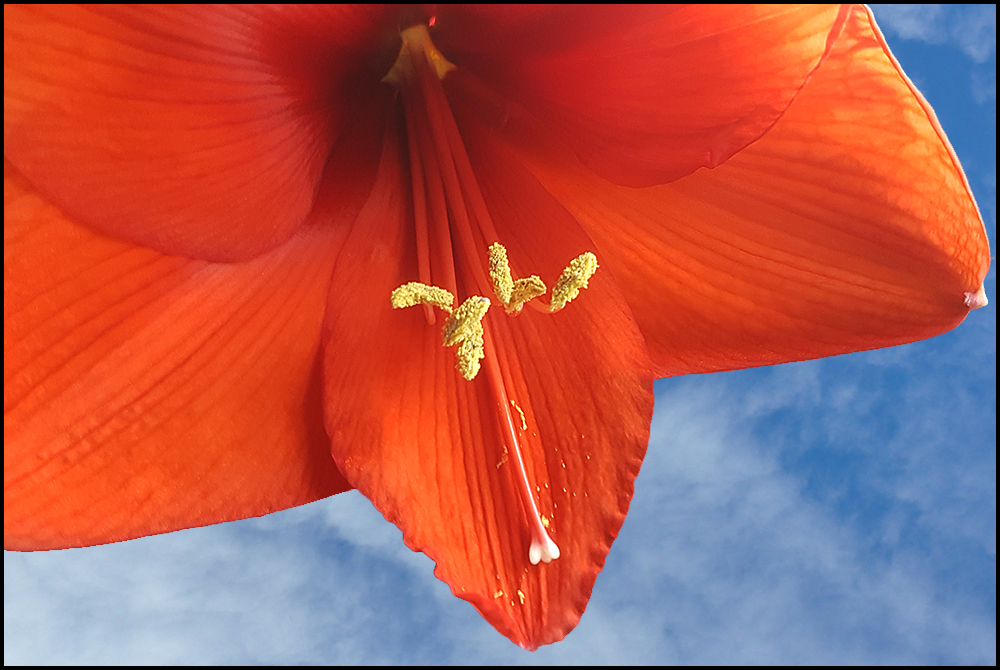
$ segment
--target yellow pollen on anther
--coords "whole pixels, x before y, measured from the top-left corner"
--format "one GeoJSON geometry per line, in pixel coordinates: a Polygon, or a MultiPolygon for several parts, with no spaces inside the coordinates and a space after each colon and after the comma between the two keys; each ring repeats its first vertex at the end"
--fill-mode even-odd
{"type": "Polygon", "coordinates": [[[510,300],[513,285],[513,281],[505,247],[495,242],[489,248],[489,273],[491,277],[494,291],[499,301],[503,304],[507,304],[510,300]]]}
{"type": "Polygon", "coordinates": [[[445,324],[443,334],[443,342],[445,346],[452,346],[461,341],[474,336],[476,332],[482,333],[481,321],[490,307],[490,300],[481,296],[472,296],[463,302],[459,308],[455,310],[445,324]]]}
{"type": "Polygon", "coordinates": [[[437,307],[451,314],[454,297],[449,291],[438,287],[426,285],[419,282],[409,282],[394,290],[391,295],[390,301],[393,308],[404,308],[423,304],[437,307]]]}
{"type": "Polygon", "coordinates": [[[586,288],[589,280],[593,275],[598,267],[596,256],[590,252],[586,252],[573,260],[562,273],[552,291],[550,311],[555,312],[560,310],[568,303],[577,297],[581,289],[586,288]]]}
{"type": "Polygon", "coordinates": [[[428,305],[440,308],[450,315],[444,325],[442,337],[444,346],[459,345],[456,353],[458,360],[456,367],[466,380],[473,380],[480,369],[480,362],[484,355],[484,333],[481,321],[490,307],[490,300],[481,296],[471,296],[457,309],[453,310],[454,297],[448,290],[416,282],[410,282],[399,287],[392,292],[390,302],[393,308],[402,308],[420,305],[428,305]]]}
{"type": "Polygon", "coordinates": [[[528,277],[515,280],[511,293],[509,304],[505,305],[505,309],[508,313],[515,314],[520,312],[524,304],[534,298],[545,294],[548,289],[538,276],[533,275],[528,277]]]}
{"type": "Polygon", "coordinates": [[[484,355],[484,333],[481,321],[490,307],[490,300],[481,296],[472,296],[463,302],[445,322],[443,330],[443,342],[445,346],[459,345],[457,351],[458,362],[456,367],[466,380],[473,380],[480,370],[480,362],[484,355]]]}
{"type": "MultiPolygon", "coordinates": [[[[458,360],[456,367],[465,379],[471,381],[479,372],[485,353],[484,331],[482,321],[491,304],[489,299],[482,296],[472,296],[453,310],[455,299],[452,293],[442,288],[417,282],[409,282],[392,291],[390,301],[393,309],[423,305],[436,307],[450,314],[443,327],[443,342],[445,346],[458,346],[456,353],[458,360]]],[[[526,302],[545,293],[547,288],[538,276],[513,280],[506,250],[502,245],[495,243],[489,247],[489,272],[497,298],[509,314],[516,315],[526,302]]],[[[552,291],[550,312],[559,311],[579,294],[598,267],[596,256],[590,252],[585,252],[571,262],[561,275],[552,291]]],[[[512,402],[521,416],[522,431],[528,429],[523,412],[512,402]]]]}
{"type": "Polygon", "coordinates": [[[538,276],[533,275],[529,277],[513,280],[506,249],[498,243],[493,243],[489,249],[489,273],[491,277],[495,294],[507,313],[516,314],[520,312],[524,304],[534,298],[545,294],[547,289],[544,283],[538,276]]]}

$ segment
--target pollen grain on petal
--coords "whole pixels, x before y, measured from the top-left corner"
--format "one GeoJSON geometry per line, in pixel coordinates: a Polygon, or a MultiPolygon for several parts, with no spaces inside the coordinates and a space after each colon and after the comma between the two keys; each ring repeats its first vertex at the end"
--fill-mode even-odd
{"type": "Polygon", "coordinates": [[[510,403],[513,408],[517,411],[520,417],[520,422],[522,430],[527,430],[527,425],[525,415],[521,408],[517,404],[514,400],[511,400],[510,403]]]}
{"type": "Polygon", "coordinates": [[[598,267],[596,256],[590,252],[586,252],[573,260],[562,273],[552,291],[550,312],[555,312],[560,310],[568,303],[577,297],[581,289],[586,288],[589,280],[593,275],[598,267]]]}

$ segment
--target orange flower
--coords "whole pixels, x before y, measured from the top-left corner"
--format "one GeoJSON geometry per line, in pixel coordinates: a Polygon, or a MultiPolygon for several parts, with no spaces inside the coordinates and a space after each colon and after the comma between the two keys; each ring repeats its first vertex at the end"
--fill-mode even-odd
{"type": "Polygon", "coordinates": [[[437,560],[437,574],[511,640],[529,648],[560,639],[576,624],[627,509],[648,437],[653,377],[747,367],[899,344],[948,331],[985,300],[981,285],[990,261],[985,231],[961,169],[930,108],[901,73],[865,8],[448,8],[436,13],[364,8],[115,8],[5,8],[5,548],[27,550],[96,544],[263,514],[356,487],[402,530],[407,544],[437,560]]]}

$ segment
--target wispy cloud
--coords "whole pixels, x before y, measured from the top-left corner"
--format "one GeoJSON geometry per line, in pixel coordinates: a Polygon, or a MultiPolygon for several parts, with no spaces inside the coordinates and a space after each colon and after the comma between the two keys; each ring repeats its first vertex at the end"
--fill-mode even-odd
{"type": "MultiPolygon", "coordinates": [[[[812,363],[747,376],[755,388],[744,387],[739,378],[681,383],[663,395],[656,420],[657,433],[667,436],[649,457],[654,495],[641,497],[628,522],[642,529],[624,554],[629,569],[614,574],[633,580],[644,573],[664,605],[658,610],[650,604],[634,624],[656,632],[673,660],[686,663],[917,662],[939,655],[985,660],[995,653],[989,645],[993,625],[985,609],[937,594],[932,566],[916,558],[917,550],[898,538],[882,538],[883,530],[850,520],[853,512],[843,498],[851,494],[876,495],[879,486],[865,486],[884,460],[894,460],[893,448],[864,439],[871,428],[854,407],[822,412],[838,432],[839,442],[865,452],[862,472],[854,478],[841,466],[842,490],[810,486],[823,473],[798,467],[794,459],[803,457],[799,432],[793,424],[844,393],[844,387],[870,383],[871,368],[864,377],[850,375],[841,363],[832,364],[839,380],[828,379],[830,363],[812,363]],[[872,543],[881,543],[882,552],[871,553],[872,543]]],[[[908,442],[946,478],[968,470],[967,464],[943,465],[949,454],[922,442],[908,442]]],[[[918,499],[933,506],[953,497],[938,487],[925,487],[908,473],[891,479],[894,484],[915,483],[918,499]]],[[[909,502],[892,494],[881,517],[887,519],[909,502]]],[[[977,542],[990,542],[988,532],[981,523],[973,533],[977,542]]],[[[926,405],[902,400],[910,412],[926,405]]],[[[871,401],[856,394],[846,405],[871,401]]],[[[988,481],[976,490],[989,496],[988,481]]],[[[644,592],[633,587],[620,592],[644,592]]]]}
{"type": "Polygon", "coordinates": [[[394,532],[360,496],[352,494],[267,519],[193,530],[92,549],[32,554],[5,554],[5,662],[12,663],[37,661],[56,663],[299,663],[332,660],[343,663],[398,661],[401,647],[412,661],[429,662],[437,652],[428,633],[435,621],[423,621],[421,610],[429,588],[447,588],[432,579],[424,564],[420,575],[410,574],[407,565],[424,557],[395,551],[401,541],[380,543],[377,537],[394,532]],[[326,515],[349,519],[347,527],[363,521],[369,532],[344,539],[327,524],[326,515]],[[382,645],[382,635],[393,642],[382,645]]]}
{"type": "Polygon", "coordinates": [[[911,40],[920,40],[934,44],[950,44],[960,49],[976,63],[985,63],[996,50],[996,4],[968,5],[900,5],[871,5],[882,28],[904,39],[911,40]]]}
{"type": "Polygon", "coordinates": [[[977,69],[972,71],[972,89],[973,95],[977,103],[982,105],[992,100],[996,101],[996,69],[991,69],[981,70],[977,69]]]}

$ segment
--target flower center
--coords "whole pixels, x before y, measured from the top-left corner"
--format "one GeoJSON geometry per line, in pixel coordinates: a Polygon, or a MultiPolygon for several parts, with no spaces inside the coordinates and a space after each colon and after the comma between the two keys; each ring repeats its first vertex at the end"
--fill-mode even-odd
{"type": "Polygon", "coordinates": [[[402,45],[397,60],[383,80],[399,89],[403,99],[411,177],[418,272],[418,279],[393,290],[390,301],[393,309],[422,305],[428,325],[435,324],[435,307],[449,314],[443,328],[443,346],[456,346],[457,369],[465,380],[474,381],[483,366],[507,452],[514,455],[517,485],[530,533],[529,560],[533,565],[559,558],[559,548],[547,533],[548,520],[540,515],[518,439],[511,407],[520,410],[507,391],[485,318],[492,302],[482,295],[470,294],[458,308],[453,307],[459,290],[454,256],[471,272],[474,291],[480,294],[492,292],[509,316],[517,316],[526,304],[541,311],[557,312],[578,295],[598,267],[595,255],[587,252],[572,261],[557,280],[548,306],[537,300],[548,291],[539,276],[513,279],[505,247],[500,242],[440,80],[455,67],[433,45],[426,25],[416,25],[401,31],[402,45]],[[483,241],[490,246],[486,255],[480,251],[483,241]]]}

